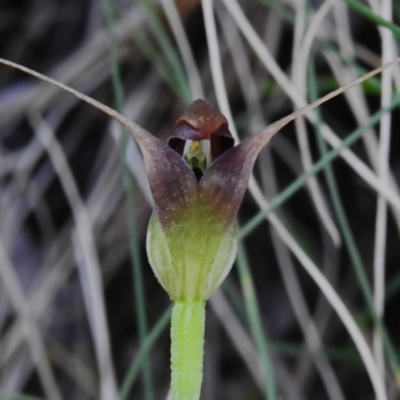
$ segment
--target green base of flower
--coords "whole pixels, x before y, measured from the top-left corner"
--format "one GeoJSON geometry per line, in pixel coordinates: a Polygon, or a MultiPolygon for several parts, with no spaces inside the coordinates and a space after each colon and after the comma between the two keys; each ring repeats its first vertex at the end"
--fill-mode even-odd
{"type": "Polygon", "coordinates": [[[237,252],[238,231],[236,223],[226,227],[211,212],[207,212],[207,207],[199,201],[186,208],[170,227],[165,228],[161,222],[159,212],[155,209],[149,223],[147,235],[147,252],[151,266],[158,280],[167,292],[173,302],[194,302],[207,300],[224,279],[232,266],[237,252]]]}
{"type": "Polygon", "coordinates": [[[205,324],[205,302],[199,302],[175,302],[173,308],[171,322],[171,378],[172,396],[173,400],[199,400],[200,396],[203,373],[204,334],[205,324]]]}

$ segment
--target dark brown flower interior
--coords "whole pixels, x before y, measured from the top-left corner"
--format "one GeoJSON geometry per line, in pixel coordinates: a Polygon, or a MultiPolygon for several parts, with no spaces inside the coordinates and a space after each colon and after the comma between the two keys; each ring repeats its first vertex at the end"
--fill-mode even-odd
{"type": "MultiPolygon", "coordinates": [[[[186,140],[197,141],[210,140],[210,153],[209,157],[212,162],[228,150],[234,146],[234,140],[228,128],[228,122],[224,116],[220,113],[218,109],[211,104],[203,100],[199,99],[192,103],[188,108],[183,116],[177,120],[174,129],[173,134],[168,140],[168,145],[179,154],[183,156],[186,140]]],[[[199,182],[203,173],[200,168],[192,168],[199,182]]]]}

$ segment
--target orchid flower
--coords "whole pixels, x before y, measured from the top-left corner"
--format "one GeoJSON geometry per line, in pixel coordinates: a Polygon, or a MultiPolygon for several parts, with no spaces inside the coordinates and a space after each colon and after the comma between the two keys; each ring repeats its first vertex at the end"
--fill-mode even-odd
{"type": "MultiPolygon", "coordinates": [[[[265,141],[255,137],[235,147],[226,119],[212,104],[197,99],[177,122],[167,145],[158,143],[158,156],[149,162],[149,180],[155,204],[147,235],[147,251],[150,263],[157,278],[174,303],[171,326],[171,359],[173,400],[199,399],[201,386],[205,313],[205,302],[225,278],[232,266],[236,255],[238,235],[236,216],[247,186],[254,162],[265,141]]],[[[152,149],[154,145],[148,143],[145,148],[152,149]]]]}
{"type": "Polygon", "coordinates": [[[27,68],[0,58],[0,63],[13,67],[54,85],[72,94],[97,108],[121,123],[129,130],[142,152],[155,207],[149,224],[147,236],[147,251],[150,263],[156,277],[174,303],[171,324],[171,346],[172,394],[174,400],[198,400],[200,396],[202,373],[205,314],[205,302],[223,281],[230,270],[236,255],[238,235],[236,216],[246,190],[253,166],[260,151],[276,133],[291,121],[339,94],[400,61],[395,60],[330,93],[317,101],[268,126],[263,132],[247,139],[235,147],[226,118],[211,104],[203,100],[197,100],[191,104],[184,115],[177,121],[167,144],[112,109],[93,99],[69,87],[27,68]]]}

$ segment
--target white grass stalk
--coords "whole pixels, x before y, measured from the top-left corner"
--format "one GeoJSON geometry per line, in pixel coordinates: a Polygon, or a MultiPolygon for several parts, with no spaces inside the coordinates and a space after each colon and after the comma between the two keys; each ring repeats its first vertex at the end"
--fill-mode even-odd
{"type": "MultiPolygon", "coordinates": [[[[268,12],[266,18],[265,27],[261,35],[262,38],[270,50],[272,57],[278,57],[284,34],[286,23],[280,16],[272,12],[268,12]]],[[[266,82],[268,78],[268,71],[266,74],[266,82]]]]}
{"type": "MultiPolygon", "coordinates": [[[[358,158],[353,152],[348,149],[343,149],[340,153],[340,155],[348,164],[367,184],[387,201],[393,208],[396,212],[400,212],[400,197],[390,186],[390,188],[382,183],[378,177],[371,169],[367,167],[365,163],[358,158]]],[[[336,135],[332,134],[331,130],[325,124],[321,126],[321,130],[326,140],[333,148],[337,148],[341,146],[342,142],[336,135]]]]}
{"type": "MultiPolygon", "coordinates": [[[[355,45],[351,39],[351,34],[350,23],[349,19],[348,8],[346,4],[342,2],[338,2],[335,6],[334,13],[336,24],[334,31],[340,51],[344,56],[351,60],[355,60],[356,50],[355,45]]],[[[369,108],[362,90],[359,86],[347,92],[344,95],[351,109],[358,124],[361,124],[370,117],[369,108]]],[[[337,56],[328,51],[322,51],[333,73],[341,84],[355,79],[356,75],[353,69],[344,66],[337,56]]],[[[369,128],[365,132],[362,137],[369,161],[375,171],[379,171],[378,161],[379,157],[378,152],[378,142],[373,128],[369,128]]],[[[386,186],[395,192],[399,195],[399,190],[394,177],[390,174],[389,179],[391,184],[386,186]]],[[[400,213],[394,209],[394,215],[398,230],[400,231],[400,213]]],[[[392,57],[396,57],[394,53],[392,57]]]]}
{"type": "MultiPolygon", "coordinates": [[[[305,11],[306,7],[305,1],[296,1],[296,13],[294,35],[294,42],[292,56],[292,78],[294,86],[302,97],[306,99],[306,80],[298,66],[302,56],[301,51],[305,27],[306,17],[305,11]]],[[[307,185],[315,205],[317,213],[336,247],[340,246],[341,242],[340,234],[332,218],[315,176],[308,180],[307,185]]],[[[313,164],[310,147],[308,139],[306,126],[303,117],[295,119],[296,133],[297,139],[299,146],[301,158],[304,170],[308,171],[312,168],[313,164]]],[[[329,2],[324,4],[330,6],[329,2]]],[[[324,7],[323,12],[326,11],[324,7]]]]}
{"type": "Polygon", "coordinates": [[[219,289],[214,292],[209,301],[213,311],[221,322],[227,334],[241,356],[243,361],[253,377],[257,385],[261,390],[264,388],[264,384],[262,370],[257,351],[250,337],[240,321],[237,317],[220,289],[219,289]]]}
{"type": "Polygon", "coordinates": [[[204,20],[208,47],[210,64],[214,87],[218,105],[222,113],[227,119],[229,123],[229,127],[233,137],[234,137],[236,142],[239,142],[239,138],[236,130],[228,100],[220,59],[219,41],[217,36],[214,16],[213,11],[213,4],[212,0],[202,0],[204,20]]]}
{"type": "MultiPolygon", "coordinates": [[[[268,221],[274,226],[282,241],[286,244],[320,289],[340,318],[353,340],[359,352],[374,388],[375,393],[378,400],[382,400],[387,399],[386,392],[383,380],[380,376],[379,371],[371,351],[363,335],[352,316],[330,283],[298,244],[286,228],[275,214],[268,214],[268,221]]],[[[254,191],[255,199],[261,209],[268,209],[268,203],[263,197],[262,193],[254,191]]]]}
{"type": "Polygon", "coordinates": [[[47,151],[70,204],[75,222],[75,232],[73,236],[73,243],[78,257],[77,261],[82,290],[89,322],[92,332],[99,371],[100,391],[101,400],[107,400],[117,398],[118,392],[113,367],[104,298],[100,264],[97,256],[91,221],[85,205],[80,195],[65,155],[53,132],[44,120],[40,120],[36,117],[31,117],[33,124],[36,128],[36,133],[43,146],[47,151]]]}
{"type": "Polygon", "coordinates": [[[186,34],[174,0],[160,0],[161,4],[168,19],[170,27],[173,33],[179,49],[188,77],[193,99],[204,98],[204,92],[202,86],[199,70],[198,69],[186,34]]]}
{"type": "MultiPolygon", "coordinates": [[[[48,273],[44,280],[44,282],[32,293],[26,306],[25,312],[30,315],[32,319],[43,314],[51,301],[55,293],[66,281],[70,275],[71,271],[71,268],[63,262],[63,257],[60,253],[60,259],[48,273]]],[[[0,359],[0,368],[2,368],[8,363],[19,347],[24,337],[24,331],[22,327],[23,322],[22,319],[17,319],[4,335],[0,344],[0,354],[2,355],[0,359]]]]}
{"type": "Polygon", "coordinates": [[[97,394],[97,385],[94,372],[75,354],[71,353],[65,348],[54,338],[50,338],[49,344],[51,355],[55,363],[68,375],[80,385],[91,398],[96,398],[97,394]]]}
{"type": "MultiPolygon", "coordinates": [[[[387,223],[387,201],[379,195],[377,206],[375,238],[374,261],[374,303],[377,315],[382,319],[384,315],[385,287],[385,266],[387,223]]],[[[390,146],[391,126],[391,114],[385,114],[380,121],[380,138],[378,168],[378,172],[383,184],[389,185],[389,162],[388,162],[390,146]]],[[[385,364],[382,334],[377,327],[374,331],[373,345],[374,355],[382,377],[385,377],[385,364]]],[[[387,107],[391,100],[392,94],[392,70],[383,71],[382,78],[382,82],[381,107],[387,107]]],[[[386,29],[380,29],[382,45],[382,63],[389,59],[393,56],[392,47],[392,34],[390,30],[386,29]]],[[[381,0],[381,17],[388,21],[392,21],[392,4],[391,0],[381,0]]]]}
{"type": "Polygon", "coordinates": [[[287,295],[289,299],[291,306],[298,321],[308,348],[313,356],[313,360],[330,399],[335,400],[344,400],[344,396],[337,377],[327,357],[323,351],[323,344],[315,322],[313,320],[305,300],[294,266],[287,248],[283,245],[275,231],[271,228],[271,234],[275,250],[280,267],[281,272],[287,295]]]}
{"type": "Polygon", "coordinates": [[[0,276],[3,282],[4,287],[20,321],[22,331],[30,350],[33,363],[35,364],[44,390],[48,398],[56,400],[61,400],[62,398],[53,373],[46,355],[46,350],[44,345],[38,328],[29,311],[28,302],[25,296],[22,288],[14,271],[13,266],[5,249],[3,242],[0,239],[0,276]]]}
{"type": "Polygon", "coordinates": [[[167,400],[173,400],[172,396],[172,392],[170,388],[167,394],[166,399],[167,400]]]}
{"type": "MultiPolygon", "coordinates": [[[[261,366],[257,352],[249,335],[239,319],[226,299],[221,289],[218,289],[211,297],[209,301],[213,311],[220,321],[227,335],[230,339],[240,355],[260,390],[264,387],[264,383],[261,366]]],[[[283,363],[279,363],[279,359],[273,359],[274,367],[276,371],[276,377],[278,386],[283,398],[289,400],[303,400],[303,398],[297,390],[295,382],[283,363]]]]}
{"type": "Polygon", "coordinates": [[[250,134],[255,134],[261,130],[262,130],[265,125],[261,113],[261,105],[257,85],[254,78],[246,50],[242,39],[236,26],[226,12],[219,7],[217,10],[217,15],[222,28],[222,31],[232,57],[237,76],[249,114],[252,113],[252,116],[250,120],[250,126],[246,130],[250,134]]]}
{"type": "MultiPolygon", "coordinates": [[[[72,253],[67,243],[66,230],[63,230],[53,242],[47,253],[43,268],[42,277],[37,277],[37,284],[32,290],[32,294],[30,295],[27,313],[33,317],[42,315],[46,313],[47,318],[54,310],[49,306],[55,294],[66,282],[73,270],[73,258],[72,253]]],[[[110,177],[106,170],[110,169],[107,165],[102,169],[102,174],[95,183],[95,187],[89,196],[87,209],[95,225],[103,225],[109,214],[106,210],[107,206],[115,210],[115,202],[119,201],[115,189],[115,182],[119,183],[118,175],[119,171],[113,167],[114,175],[110,177]]],[[[19,318],[9,328],[0,343],[0,368],[3,368],[18,349],[23,339],[23,334],[19,318]]],[[[106,144],[109,164],[113,157],[109,145],[106,144]]],[[[37,194],[34,200],[35,204],[42,195],[42,187],[41,191],[37,194]]],[[[34,142],[43,150],[43,146],[37,141],[34,142]]],[[[25,168],[31,168],[33,164],[31,164],[25,168]]]]}
{"type": "MultiPolygon", "coordinates": [[[[299,78],[304,79],[307,75],[306,71],[308,58],[314,41],[323,22],[330,10],[337,0],[326,0],[323,4],[318,10],[310,21],[309,26],[304,36],[304,39],[302,43],[299,58],[299,62],[296,67],[299,71],[299,78]]],[[[306,85],[304,82],[303,90],[299,90],[301,94],[306,92],[306,85]]]]}

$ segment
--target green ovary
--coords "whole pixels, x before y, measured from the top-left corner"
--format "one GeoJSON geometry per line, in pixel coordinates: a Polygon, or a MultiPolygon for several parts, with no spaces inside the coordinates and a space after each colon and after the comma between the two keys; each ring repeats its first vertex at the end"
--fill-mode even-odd
{"type": "Polygon", "coordinates": [[[174,301],[205,301],[218,286],[231,268],[236,254],[237,244],[237,224],[227,227],[218,215],[208,206],[202,206],[197,203],[178,214],[175,220],[165,229],[161,224],[156,211],[154,212],[149,225],[147,240],[147,250],[150,262],[155,274],[162,285],[174,301]]]}
{"type": "Polygon", "coordinates": [[[205,316],[205,302],[200,301],[198,302],[176,302],[173,307],[171,323],[171,369],[172,373],[171,380],[172,396],[173,400],[198,400],[200,397],[201,386],[203,374],[203,352],[204,338],[205,316]]]}

